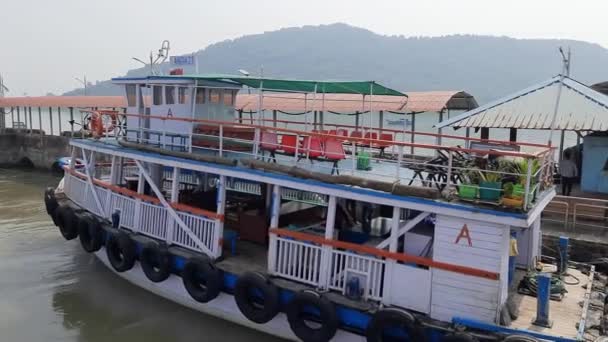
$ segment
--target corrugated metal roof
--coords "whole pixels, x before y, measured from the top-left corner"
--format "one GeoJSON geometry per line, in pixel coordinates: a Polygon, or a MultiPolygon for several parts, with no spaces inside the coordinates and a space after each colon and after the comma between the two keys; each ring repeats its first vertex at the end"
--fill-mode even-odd
{"type": "Polygon", "coordinates": [[[551,129],[551,123],[554,113],[557,94],[560,82],[563,84],[559,107],[555,122],[554,128],[560,130],[586,130],[601,131],[608,130],[608,97],[573,79],[567,77],[563,78],[559,75],[550,79],[516,93],[444,121],[435,126],[440,128],[448,126],[459,127],[515,128],[526,129],[551,129]]]}
{"type": "Polygon", "coordinates": [[[119,107],[126,107],[126,99],[122,96],[40,96],[38,97],[8,97],[0,98],[0,107],[15,107],[19,106],[34,107],[81,107],[85,108],[98,107],[106,108],[119,107]]]}
{"type": "MultiPolygon", "coordinates": [[[[429,92],[407,92],[408,97],[388,96],[378,96],[366,97],[364,104],[362,95],[344,94],[326,94],[322,103],[322,95],[316,95],[315,110],[321,110],[322,105],[324,110],[329,112],[350,113],[368,111],[370,106],[369,100],[372,99],[372,110],[377,111],[382,110],[400,112],[438,112],[444,109],[467,110],[477,107],[477,103],[473,96],[463,91],[433,91],[429,92]]],[[[308,93],[306,107],[303,94],[285,93],[265,93],[263,100],[263,110],[276,110],[286,112],[301,112],[312,109],[313,103],[313,96],[308,93]]],[[[258,111],[258,94],[239,94],[236,103],[236,109],[246,111],[258,111]]]]}

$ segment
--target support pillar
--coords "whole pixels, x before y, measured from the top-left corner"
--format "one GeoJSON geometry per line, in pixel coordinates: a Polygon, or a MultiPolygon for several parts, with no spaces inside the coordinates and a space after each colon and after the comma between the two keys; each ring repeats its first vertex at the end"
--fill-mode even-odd
{"type": "MultiPolygon", "coordinates": [[[[559,154],[558,158],[559,162],[560,165],[563,159],[563,155],[565,147],[564,145],[565,135],[565,130],[562,130],[561,133],[560,137],[559,154]]],[[[572,158],[574,157],[573,155],[572,158]]]]}
{"type": "Polygon", "coordinates": [[[214,237],[214,243],[213,248],[217,248],[216,252],[215,250],[216,257],[220,257],[222,254],[222,249],[221,242],[223,238],[224,220],[225,211],[226,187],[226,176],[220,174],[218,181],[216,185],[217,191],[216,202],[217,210],[216,212],[218,216],[216,220],[216,227],[214,237]]]}
{"type": "MultiPolygon", "coordinates": [[[[279,222],[281,202],[281,187],[278,185],[273,185],[272,188],[270,224],[270,229],[278,228],[279,222]]],[[[269,234],[269,245],[267,265],[268,265],[268,273],[273,274],[276,268],[277,239],[276,234],[269,234]]]]}
{"type": "MultiPolygon", "coordinates": [[[[331,256],[333,248],[328,245],[323,245],[321,252],[321,261],[319,271],[319,288],[323,290],[327,289],[329,285],[330,274],[331,270],[331,256]]],[[[326,221],[325,233],[324,238],[327,240],[333,240],[335,215],[336,213],[337,200],[335,196],[330,195],[329,197],[326,221]]]]}
{"type": "MultiPolygon", "coordinates": [[[[398,235],[401,213],[401,208],[397,207],[393,207],[393,212],[391,224],[389,251],[394,253],[397,252],[398,244],[398,235]]],[[[388,284],[392,284],[392,276],[395,263],[396,265],[396,260],[392,259],[387,259],[387,265],[386,274],[387,276],[385,280],[388,284]]],[[[388,293],[384,293],[383,298],[383,303],[387,305],[390,304],[391,294],[392,290],[390,286],[385,286],[385,291],[388,293]]]]}

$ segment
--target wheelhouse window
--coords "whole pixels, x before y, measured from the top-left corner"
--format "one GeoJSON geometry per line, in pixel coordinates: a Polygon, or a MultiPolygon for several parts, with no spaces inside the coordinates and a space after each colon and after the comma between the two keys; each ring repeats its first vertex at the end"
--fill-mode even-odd
{"type": "Polygon", "coordinates": [[[217,89],[211,89],[210,92],[210,103],[215,104],[221,103],[220,102],[220,91],[217,89]]]}
{"type": "Polygon", "coordinates": [[[186,99],[187,95],[187,87],[178,87],[178,102],[179,104],[183,104],[187,103],[186,99]]]}
{"type": "Polygon", "coordinates": [[[196,91],[196,103],[199,104],[204,104],[205,102],[205,89],[203,88],[197,88],[196,91]]]}
{"type": "Polygon", "coordinates": [[[127,84],[125,88],[126,90],[127,103],[128,107],[135,107],[136,105],[136,85],[132,84],[127,84]]]}
{"type": "Polygon", "coordinates": [[[223,101],[224,105],[229,106],[233,106],[234,104],[234,91],[232,90],[225,90],[224,93],[223,101]]]}
{"type": "Polygon", "coordinates": [[[165,86],[165,104],[174,104],[175,102],[175,87],[173,86],[165,86]]]}
{"type": "Polygon", "coordinates": [[[162,105],[162,86],[154,86],[152,87],[153,93],[153,105],[162,105]]]}

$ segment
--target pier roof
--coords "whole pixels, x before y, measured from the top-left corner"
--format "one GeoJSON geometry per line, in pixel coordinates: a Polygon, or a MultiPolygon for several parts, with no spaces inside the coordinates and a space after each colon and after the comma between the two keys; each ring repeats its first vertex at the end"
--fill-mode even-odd
{"type": "Polygon", "coordinates": [[[0,97],[0,107],[16,107],[20,106],[29,107],[73,107],[92,108],[96,107],[101,108],[121,108],[126,106],[126,99],[122,96],[45,96],[31,97],[28,96],[24,97],[0,97]]]}
{"type": "Polygon", "coordinates": [[[608,131],[608,96],[601,93],[569,77],[558,75],[552,78],[510,95],[439,123],[436,127],[440,128],[448,126],[459,127],[509,128],[528,129],[549,129],[585,131],[608,131]],[[558,109],[554,124],[552,125],[558,91],[561,84],[562,90],[558,109]]]}

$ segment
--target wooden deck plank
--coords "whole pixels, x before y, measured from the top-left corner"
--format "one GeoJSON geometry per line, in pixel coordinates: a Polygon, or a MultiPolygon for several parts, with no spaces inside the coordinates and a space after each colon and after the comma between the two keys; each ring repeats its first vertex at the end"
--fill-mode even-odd
{"type": "MultiPolygon", "coordinates": [[[[536,316],[537,304],[537,298],[517,293],[515,287],[511,291],[515,301],[518,305],[519,309],[519,315],[517,319],[513,321],[510,327],[529,330],[547,334],[556,335],[569,338],[576,338],[578,333],[577,324],[580,322],[583,312],[581,304],[585,298],[585,290],[583,286],[589,283],[589,277],[577,269],[569,268],[568,272],[579,279],[580,283],[576,285],[566,285],[567,292],[561,301],[557,301],[551,300],[549,305],[550,309],[549,319],[554,322],[552,328],[547,328],[534,325],[532,323],[536,316]]],[[[525,271],[518,270],[514,283],[515,285],[523,278],[525,271]]],[[[569,282],[574,282],[574,278],[568,276],[565,280],[569,282]]]]}

